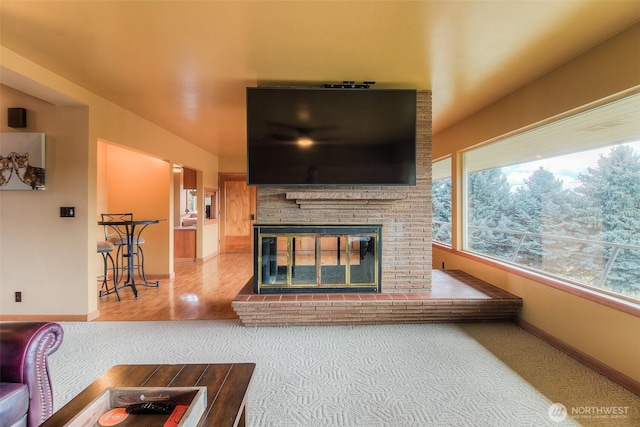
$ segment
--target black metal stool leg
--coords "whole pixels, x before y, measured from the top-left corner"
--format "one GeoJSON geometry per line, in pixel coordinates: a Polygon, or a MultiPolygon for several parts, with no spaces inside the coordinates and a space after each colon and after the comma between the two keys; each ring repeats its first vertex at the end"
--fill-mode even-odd
{"type": "Polygon", "coordinates": [[[97,278],[102,278],[102,284],[101,289],[99,292],[99,297],[101,297],[106,294],[107,294],[108,290],[107,279],[108,281],[107,271],[108,273],[107,266],[107,259],[105,255],[105,253],[101,253],[103,260],[103,274],[97,278]]]}
{"type": "Polygon", "coordinates": [[[153,282],[149,282],[146,277],[144,270],[144,254],[142,249],[140,245],[136,245],[136,249],[138,257],[137,270],[138,268],[138,274],[148,288],[150,286],[159,287],[159,281],[153,282]]]}
{"type": "Polygon", "coordinates": [[[118,278],[116,266],[112,257],[110,251],[100,251],[103,259],[103,275],[101,276],[102,280],[102,284],[101,289],[99,292],[99,297],[101,298],[105,295],[107,295],[115,292],[119,301],[121,300],[118,290],[118,278]],[[113,271],[112,277],[113,281],[113,288],[109,288],[108,283],[109,262],[110,261],[112,266],[111,270],[113,271]]]}
{"type": "MultiPolygon", "coordinates": [[[[118,283],[116,270],[114,261],[110,253],[107,253],[105,258],[109,259],[110,259],[113,270],[113,290],[116,294],[119,301],[121,300],[118,289],[118,283]]],[[[105,266],[107,263],[106,259],[105,260],[105,266]]]]}

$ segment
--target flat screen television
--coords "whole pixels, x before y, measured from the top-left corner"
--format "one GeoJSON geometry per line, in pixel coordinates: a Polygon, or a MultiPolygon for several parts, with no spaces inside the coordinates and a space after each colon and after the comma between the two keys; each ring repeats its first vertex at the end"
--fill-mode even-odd
{"type": "Polygon", "coordinates": [[[248,185],[416,185],[416,91],[405,89],[347,89],[313,88],[251,87],[247,90],[247,135],[248,185]]]}

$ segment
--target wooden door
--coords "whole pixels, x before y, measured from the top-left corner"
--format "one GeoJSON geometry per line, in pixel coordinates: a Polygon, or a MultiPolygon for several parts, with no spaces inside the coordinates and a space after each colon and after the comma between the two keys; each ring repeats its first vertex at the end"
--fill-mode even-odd
{"type": "Polygon", "coordinates": [[[219,174],[220,198],[220,249],[221,253],[244,252],[253,252],[253,226],[256,214],[256,189],[247,185],[246,174],[219,174]]]}

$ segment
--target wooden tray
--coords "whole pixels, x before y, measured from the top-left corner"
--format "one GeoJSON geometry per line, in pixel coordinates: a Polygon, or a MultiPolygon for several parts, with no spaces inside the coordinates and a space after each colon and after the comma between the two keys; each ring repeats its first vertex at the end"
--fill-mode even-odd
{"type": "MultiPolygon", "coordinates": [[[[103,427],[98,422],[101,416],[112,409],[126,407],[133,404],[151,402],[173,403],[177,405],[188,405],[188,408],[176,426],[181,427],[196,427],[206,408],[206,387],[171,387],[161,388],[122,387],[107,389],[65,425],[65,427],[103,427]]],[[[127,418],[113,425],[119,427],[163,427],[169,418],[171,414],[129,414],[127,418]]]]}

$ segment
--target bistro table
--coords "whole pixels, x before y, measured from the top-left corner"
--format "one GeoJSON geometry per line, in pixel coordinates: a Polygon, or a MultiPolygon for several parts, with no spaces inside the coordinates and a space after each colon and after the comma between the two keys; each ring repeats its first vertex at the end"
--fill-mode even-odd
{"type": "Polygon", "coordinates": [[[250,385],[255,367],[255,363],[228,363],[226,364],[171,364],[149,365],[117,365],[111,368],[44,422],[40,427],[59,427],[64,426],[108,388],[131,387],[151,387],[155,388],[168,387],[186,387],[203,386],[207,388],[207,399],[204,413],[197,425],[201,427],[225,427],[246,426],[246,404],[250,385]]]}
{"type": "MultiPolygon", "coordinates": [[[[121,255],[127,259],[127,277],[124,283],[123,287],[130,286],[135,297],[138,297],[135,280],[135,258],[139,256],[138,250],[134,248],[138,241],[143,230],[149,225],[158,223],[165,219],[139,220],[130,220],[116,219],[118,220],[98,221],[98,225],[113,227],[118,234],[121,241],[126,240],[126,251],[121,255]],[[125,228],[123,233],[120,227],[125,228]]],[[[153,282],[148,281],[144,272],[144,268],[139,268],[140,274],[145,286],[159,287],[159,281],[153,282]]],[[[117,280],[114,286],[119,286],[119,280],[117,280]]]]}

